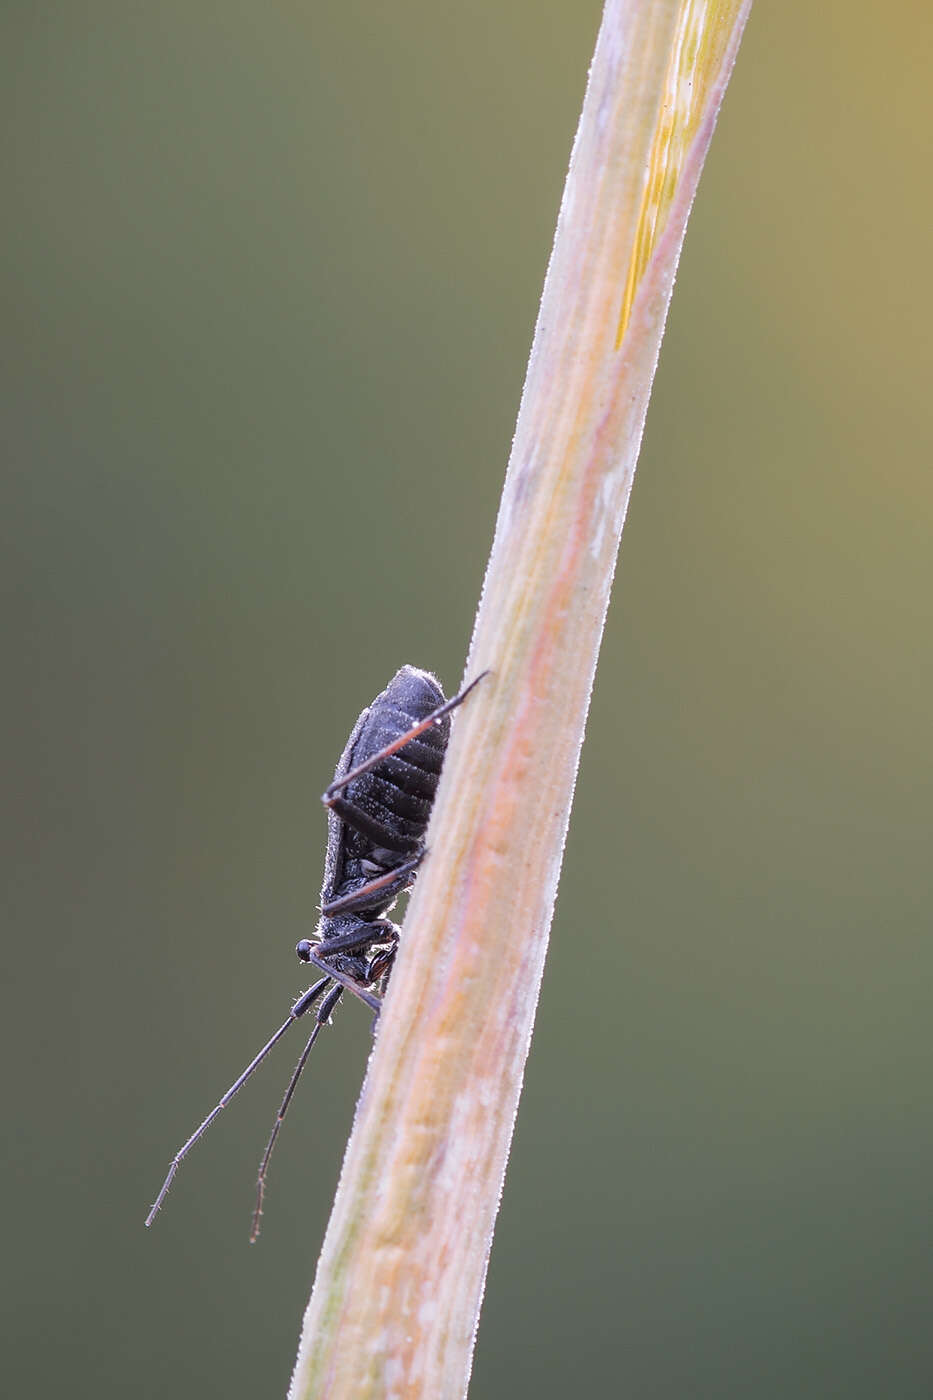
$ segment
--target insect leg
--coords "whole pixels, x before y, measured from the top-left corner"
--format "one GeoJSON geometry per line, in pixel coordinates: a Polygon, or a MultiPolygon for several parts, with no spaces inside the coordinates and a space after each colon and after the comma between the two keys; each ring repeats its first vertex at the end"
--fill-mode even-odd
{"type": "Polygon", "coordinates": [[[396,941],[391,947],[378,950],[370,959],[366,973],[367,977],[373,982],[387,976],[394,964],[397,952],[398,942],[396,941]]]}
{"type": "Polygon", "coordinates": [[[313,945],[309,940],[302,940],[296,950],[301,960],[307,960],[307,951],[313,948],[322,966],[330,966],[329,960],[337,953],[379,944],[370,955],[363,981],[367,985],[379,980],[394,961],[399,943],[400,929],[386,918],[369,923],[360,922],[358,928],[330,937],[325,937],[313,945]]]}
{"type": "Polygon", "coordinates": [[[355,978],[333,967],[321,959],[314,950],[321,946],[312,944],[307,940],[302,940],[298,946],[300,950],[299,955],[302,961],[308,961],[354,995],[372,1010],[377,1016],[381,1008],[381,1001],[365,989],[355,978]]]}
{"type": "Polygon", "coordinates": [[[398,927],[386,918],[372,921],[356,920],[356,926],[339,933],[331,935],[324,934],[316,943],[306,939],[301,940],[295,949],[300,960],[307,961],[307,953],[312,948],[320,959],[327,959],[337,953],[353,951],[374,943],[398,942],[398,927]]]}
{"type": "Polygon", "coordinates": [[[484,671],[471,682],[460,692],[436,709],[429,715],[382,749],[331,783],[322,796],[324,806],[333,807],[335,798],[350,782],[373,768],[385,759],[398,751],[460,705],[474,688],[490,672],[484,671]]]}
{"type": "Polygon", "coordinates": [[[322,999],[315,1016],[315,1024],[304,1049],[294,1070],[276,1117],[273,1128],[259,1166],[257,1181],[257,1193],[250,1233],[250,1243],[254,1243],[259,1236],[263,1207],[266,1175],[271,1156],[286,1113],[305,1065],[321,1029],[328,1021],[343,993],[343,986],[337,985],[322,999]]]}
{"type": "Polygon", "coordinates": [[[287,1019],[267,1042],[203,1121],[182,1146],[171,1161],[165,1180],[145,1221],[147,1228],[151,1225],[166,1196],[181,1163],[223,1108],[227,1106],[234,1096],[251,1076],[258,1066],[300,1015],[304,1014],[326,987],[330,976],[321,979],[305,992],[294,1005],[287,1019]]]}
{"type": "Polygon", "coordinates": [[[322,905],[322,912],[327,918],[339,913],[354,912],[358,909],[366,909],[372,905],[372,896],[379,893],[386,902],[410,887],[412,882],[409,878],[424,858],[425,851],[424,847],[402,864],[345,895],[322,905]]]}

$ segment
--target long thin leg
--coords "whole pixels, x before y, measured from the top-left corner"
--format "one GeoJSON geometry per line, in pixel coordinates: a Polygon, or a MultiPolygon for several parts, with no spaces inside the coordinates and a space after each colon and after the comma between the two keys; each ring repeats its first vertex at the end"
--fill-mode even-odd
{"type": "Polygon", "coordinates": [[[339,983],[365,1004],[378,1016],[381,1006],[381,1000],[368,992],[351,976],[330,966],[317,956],[313,950],[314,944],[308,948],[306,956],[302,954],[302,960],[310,962],[330,978],[339,983]]]}
{"type": "Polygon", "coordinates": [[[352,781],[370,770],[385,759],[398,751],[460,705],[474,688],[489,672],[485,670],[455,696],[448,700],[424,719],[372,756],[332,782],[323,795],[322,800],[326,806],[330,807],[335,797],[352,781]]]}
{"type": "Polygon", "coordinates": [[[328,934],[317,941],[303,940],[297,945],[296,950],[300,959],[306,961],[306,951],[312,948],[320,959],[327,959],[336,953],[358,950],[377,942],[398,941],[398,927],[386,918],[370,921],[356,920],[356,927],[351,927],[338,934],[328,934]]]}
{"type": "Polygon", "coordinates": [[[343,994],[344,988],[338,984],[325,997],[317,1010],[314,1027],[293,1073],[276,1117],[273,1128],[259,1166],[257,1181],[257,1193],[250,1233],[250,1243],[254,1243],[260,1233],[267,1169],[285,1116],[305,1065],[317,1038],[343,994]]]}
{"type": "Polygon", "coordinates": [[[399,942],[399,928],[388,921],[380,921],[382,928],[375,924],[362,927],[369,930],[369,936],[361,940],[359,934],[352,932],[321,941],[316,944],[306,943],[308,948],[313,948],[321,965],[330,966],[329,959],[346,948],[361,948],[374,943],[374,933],[383,946],[371,953],[365,974],[361,981],[367,986],[378,980],[382,973],[375,973],[371,969],[378,966],[383,968],[395,958],[399,942]]]}
{"type": "Polygon", "coordinates": [[[293,1006],[288,1018],[262,1048],[199,1126],[179,1150],[171,1161],[166,1177],[145,1221],[147,1228],[151,1225],[166,1196],[181,1163],[223,1108],[225,1108],[271,1050],[294,1023],[313,1003],[331,980],[332,974],[328,974],[306,991],[293,1006]]]}
{"type": "Polygon", "coordinates": [[[415,871],[425,856],[424,848],[402,864],[373,879],[350,893],[321,905],[322,912],[327,918],[342,912],[353,912],[357,909],[366,909],[372,904],[371,895],[381,893],[387,901],[391,894],[400,894],[412,883],[405,878],[415,871]]]}

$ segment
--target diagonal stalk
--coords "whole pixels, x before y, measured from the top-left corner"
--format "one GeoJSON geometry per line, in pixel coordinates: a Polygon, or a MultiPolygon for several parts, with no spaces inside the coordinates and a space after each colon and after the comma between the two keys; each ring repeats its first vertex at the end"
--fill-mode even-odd
{"type": "Polygon", "coordinates": [[[428,837],[429,853],[413,897],[305,1319],[289,1400],[355,1400],[391,1396],[444,1400],[465,1394],[492,1235],[531,1034],[590,692],[625,512],[685,224],[751,0],[608,0],[576,137],[466,676],[492,672],[459,712],[428,837]]]}

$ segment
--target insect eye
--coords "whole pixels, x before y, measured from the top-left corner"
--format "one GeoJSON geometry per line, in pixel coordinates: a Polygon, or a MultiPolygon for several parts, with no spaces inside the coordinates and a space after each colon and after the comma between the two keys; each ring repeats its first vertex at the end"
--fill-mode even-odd
{"type": "Polygon", "coordinates": [[[308,939],[301,939],[296,946],[296,954],[300,961],[307,962],[310,960],[310,952],[312,945],[308,939]]]}

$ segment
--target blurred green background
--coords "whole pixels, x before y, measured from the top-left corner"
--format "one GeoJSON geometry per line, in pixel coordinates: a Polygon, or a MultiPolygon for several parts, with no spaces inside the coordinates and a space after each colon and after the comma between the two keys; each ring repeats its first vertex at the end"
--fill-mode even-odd
{"type": "MultiPolygon", "coordinates": [[[[370,1041],[362,1009],[349,1005],[319,1048],[281,1141],[260,1245],[246,1245],[256,1162],[298,1046],[284,1047],[190,1158],[155,1229],[141,1227],[170,1155],[305,986],[292,946],[313,927],[325,833],[318,799],[357,712],[405,659],[460,680],[569,151],[599,16],[598,3],[336,4],[4,0],[2,15],[4,578],[7,721],[5,944],[7,1110],[3,1245],[9,1394],[111,1397],[281,1396],[370,1041]]],[[[931,513],[928,5],[798,4],[754,10],[688,231],[596,685],[548,967],[476,1354],[472,1396],[615,1394],[649,1397],[928,1397],[933,1389],[931,1253],[931,513]]]]}

